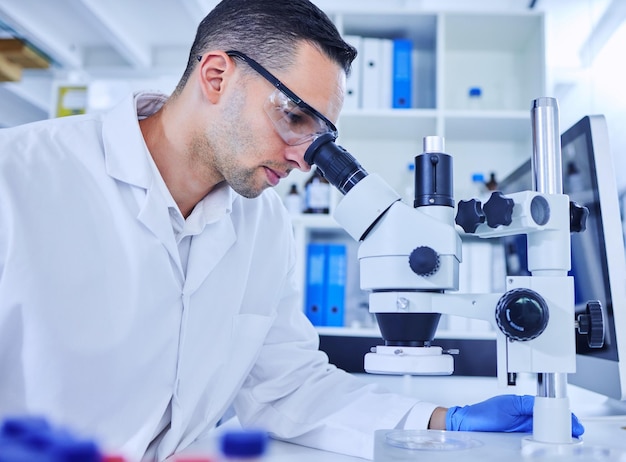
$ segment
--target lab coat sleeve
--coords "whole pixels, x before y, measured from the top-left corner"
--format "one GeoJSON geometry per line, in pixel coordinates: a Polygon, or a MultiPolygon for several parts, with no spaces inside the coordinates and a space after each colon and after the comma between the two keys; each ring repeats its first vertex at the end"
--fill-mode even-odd
{"type": "Polygon", "coordinates": [[[413,430],[424,429],[428,428],[431,415],[437,406],[428,402],[418,402],[409,412],[400,426],[402,429],[413,430]]]}
{"type": "Polygon", "coordinates": [[[319,338],[315,329],[297,306],[297,292],[293,281],[293,264],[290,272],[286,275],[284,297],[279,301],[276,319],[259,354],[257,361],[233,404],[242,425],[266,428],[274,437],[311,447],[366,458],[372,458],[374,431],[378,429],[396,428],[410,417],[411,425],[426,429],[431,414],[436,405],[419,401],[414,398],[389,392],[374,384],[368,384],[330,364],[326,355],[318,350],[319,338]]]}

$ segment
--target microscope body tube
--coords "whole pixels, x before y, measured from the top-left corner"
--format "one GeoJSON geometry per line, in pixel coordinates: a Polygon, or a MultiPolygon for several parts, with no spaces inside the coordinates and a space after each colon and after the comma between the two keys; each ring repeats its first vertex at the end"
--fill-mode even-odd
{"type": "Polygon", "coordinates": [[[342,147],[336,144],[334,136],[327,133],[315,139],[305,152],[304,159],[309,165],[316,165],[326,179],[345,196],[336,208],[334,215],[335,220],[357,241],[362,241],[377,222],[393,204],[401,199],[398,193],[376,174],[369,175],[354,157],[342,147]]]}
{"type": "MultiPolygon", "coordinates": [[[[563,194],[558,104],[555,98],[543,97],[533,100],[531,110],[533,155],[532,160],[533,190],[547,194],[563,194]]],[[[571,430],[571,414],[567,392],[567,377],[565,373],[544,372],[537,375],[537,394],[533,411],[533,441],[538,443],[567,444],[572,443],[571,430]]],[[[550,231],[554,236],[547,236],[543,233],[536,233],[543,240],[534,242],[532,235],[528,234],[529,266],[533,276],[540,275],[566,277],[570,264],[570,237],[569,228],[564,230],[550,231]],[[554,253],[557,258],[549,260],[563,261],[562,255],[567,254],[566,268],[542,268],[540,262],[546,261],[539,255],[545,255],[545,252],[554,253]]]]}

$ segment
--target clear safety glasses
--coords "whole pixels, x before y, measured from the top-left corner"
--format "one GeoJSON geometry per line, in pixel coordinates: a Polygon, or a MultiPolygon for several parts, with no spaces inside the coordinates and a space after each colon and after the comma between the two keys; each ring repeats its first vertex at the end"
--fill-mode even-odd
{"type": "MultiPolygon", "coordinates": [[[[293,146],[311,142],[325,134],[330,134],[336,139],[338,135],[337,129],[331,121],[318,111],[305,102],[266,69],[257,62],[243,53],[234,50],[230,50],[225,53],[243,61],[248,65],[276,88],[269,96],[264,105],[264,109],[272,122],[277,132],[286,144],[293,146]]],[[[197,60],[202,60],[200,55],[197,60]]]]}

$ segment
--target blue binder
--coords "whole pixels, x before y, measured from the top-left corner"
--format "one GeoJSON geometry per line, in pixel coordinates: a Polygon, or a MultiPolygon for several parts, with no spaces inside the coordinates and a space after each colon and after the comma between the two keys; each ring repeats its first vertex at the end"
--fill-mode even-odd
{"type": "Polygon", "coordinates": [[[412,64],[412,41],[407,39],[393,39],[393,64],[392,87],[392,108],[410,108],[412,104],[413,65],[412,64]]]}
{"type": "Polygon", "coordinates": [[[347,261],[346,246],[339,244],[327,244],[326,290],[325,317],[325,325],[330,326],[343,326],[344,324],[347,261]]]}
{"type": "Polygon", "coordinates": [[[309,243],[307,249],[306,297],[305,302],[305,313],[313,325],[320,326],[324,325],[325,307],[327,252],[327,248],[325,244],[313,243],[309,243]]]}

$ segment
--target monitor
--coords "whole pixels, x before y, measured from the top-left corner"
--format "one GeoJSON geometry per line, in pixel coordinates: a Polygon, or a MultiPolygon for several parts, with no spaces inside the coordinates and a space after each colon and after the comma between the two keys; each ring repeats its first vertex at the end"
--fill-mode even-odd
{"type": "MultiPolygon", "coordinates": [[[[563,133],[561,137],[563,176],[563,191],[570,199],[588,208],[589,212],[585,232],[571,234],[572,268],[570,272],[574,279],[576,307],[576,314],[584,312],[588,300],[599,300],[603,308],[605,331],[604,347],[597,349],[589,349],[585,336],[577,335],[577,350],[576,373],[569,375],[568,382],[620,401],[626,399],[626,262],[618,192],[612,158],[608,141],[608,134],[605,117],[598,115],[585,117],[563,133]]],[[[512,275],[529,274],[526,268],[526,236],[503,237],[507,262],[507,274],[512,275]]],[[[505,194],[531,189],[531,161],[530,159],[499,184],[499,189],[505,194]]]]}

